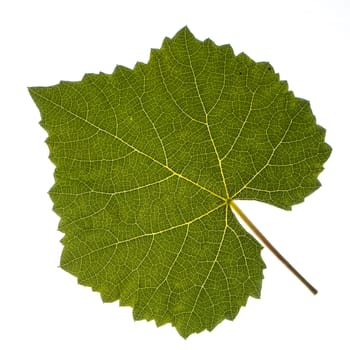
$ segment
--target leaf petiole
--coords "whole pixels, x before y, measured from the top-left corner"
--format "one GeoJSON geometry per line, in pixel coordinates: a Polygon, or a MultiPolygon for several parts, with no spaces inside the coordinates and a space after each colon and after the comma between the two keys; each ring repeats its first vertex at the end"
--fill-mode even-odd
{"type": "Polygon", "coordinates": [[[244,222],[252,231],[267,248],[287,267],[315,296],[318,292],[317,289],[310,284],[280,253],[267,239],[261,232],[250,220],[238,206],[235,202],[231,200],[229,204],[231,208],[244,222]]]}

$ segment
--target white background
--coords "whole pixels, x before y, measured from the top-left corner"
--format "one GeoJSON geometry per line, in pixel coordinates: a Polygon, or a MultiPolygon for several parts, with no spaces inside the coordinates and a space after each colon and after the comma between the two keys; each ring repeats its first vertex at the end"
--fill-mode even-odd
{"type": "Polygon", "coordinates": [[[350,321],[349,187],[350,73],[350,2],[346,0],[310,1],[260,1],[202,1],[179,0],[175,1],[137,1],[11,0],[0,3],[0,168],[1,204],[0,263],[0,349],[132,349],[137,346],[147,349],[293,349],[350,349],[350,321]],[[117,63],[133,68],[136,61],[147,62],[151,48],[159,48],[165,35],[171,37],[186,24],[196,37],[202,40],[209,37],[219,44],[231,44],[237,54],[243,51],[257,61],[269,61],[297,96],[308,99],[320,125],[327,129],[327,141],[333,148],[333,153],[320,177],[323,186],[289,213],[261,204],[242,203],[245,212],[287,258],[304,273],[319,290],[318,296],[311,295],[265,248],[263,255],[267,266],[261,300],[251,299],[233,322],[224,321],[213,331],[190,336],[186,341],[169,325],[157,328],[153,322],[133,321],[131,309],[113,304],[103,304],[98,294],[77,284],[75,278],[58,268],[61,248],[59,241],[62,236],[57,230],[58,218],[51,210],[52,204],[46,193],[53,183],[53,166],[48,159],[48,149],[44,142],[46,134],[38,124],[40,116],[27,91],[26,86],[49,86],[64,80],[80,80],[84,73],[112,72],[117,63]]]}

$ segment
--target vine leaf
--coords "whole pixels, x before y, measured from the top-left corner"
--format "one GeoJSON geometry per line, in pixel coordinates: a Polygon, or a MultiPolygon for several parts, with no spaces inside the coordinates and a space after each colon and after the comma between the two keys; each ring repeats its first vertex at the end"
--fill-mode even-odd
{"type": "Polygon", "coordinates": [[[324,141],[326,131],[316,123],[308,102],[294,96],[268,63],[257,63],[244,54],[235,55],[229,45],[217,46],[210,40],[198,41],[186,26],[171,39],[165,38],[161,49],[152,50],[148,64],[137,63],[132,70],[119,65],[112,74],[88,74],[79,82],[63,82],[51,87],[31,87],[29,91],[41,113],[41,124],[47,131],[51,159],[55,165],[55,183],[50,192],[55,211],[61,218],[59,228],[64,234],[61,267],[78,278],[79,283],[99,292],[105,302],[120,301],[121,305],[133,306],[134,319],[155,320],[157,326],[170,322],[183,337],[205,330],[211,330],[224,319],[232,320],[246,303],[249,296],[259,298],[265,265],[260,255],[262,246],[243,228],[231,210],[235,199],[257,200],[285,209],[301,201],[320,186],[317,178],[332,150],[324,141]]]}

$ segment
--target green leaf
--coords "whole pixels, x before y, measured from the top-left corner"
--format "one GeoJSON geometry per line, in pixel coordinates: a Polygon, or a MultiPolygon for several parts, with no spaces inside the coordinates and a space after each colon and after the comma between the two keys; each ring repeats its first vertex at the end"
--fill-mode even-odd
{"type": "Polygon", "coordinates": [[[233,199],[249,199],[261,201],[286,209],[301,201],[320,186],[317,178],[332,149],[324,142],[325,130],[316,123],[308,102],[294,96],[268,63],[257,63],[244,54],[235,55],[229,45],[217,46],[211,40],[199,41],[184,27],[172,39],[166,38],[160,50],[152,50],[148,64],[137,63],[133,70],[120,66],[111,74],[86,74],[81,82],[62,82],[56,86],[30,88],[30,93],[41,112],[41,125],[47,130],[51,161],[56,165],[54,186],[50,191],[56,213],[61,217],[59,228],[64,234],[61,267],[78,278],[79,283],[99,292],[106,303],[120,300],[120,304],[133,306],[134,319],[155,320],[158,326],[171,322],[183,337],[206,329],[211,330],[224,319],[233,320],[249,296],[260,297],[264,265],[260,255],[261,246],[240,224],[229,208],[233,199]]]}

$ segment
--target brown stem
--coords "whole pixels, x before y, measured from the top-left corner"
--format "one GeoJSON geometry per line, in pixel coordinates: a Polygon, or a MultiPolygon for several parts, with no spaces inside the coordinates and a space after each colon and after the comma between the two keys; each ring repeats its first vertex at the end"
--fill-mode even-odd
{"type": "Polygon", "coordinates": [[[242,211],[237,205],[237,204],[230,200],[230,206],[239,216],[247,225],[253,232],[270,251],[289,269],[315,296],[318,292],[317,289],[310,284],[288,261],[282,256],[279,252],[267,239],[250,220],[242,211]]]}

